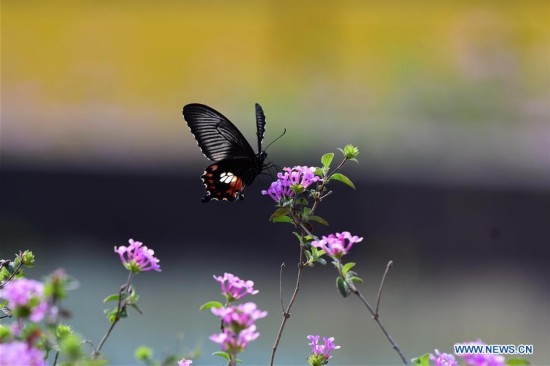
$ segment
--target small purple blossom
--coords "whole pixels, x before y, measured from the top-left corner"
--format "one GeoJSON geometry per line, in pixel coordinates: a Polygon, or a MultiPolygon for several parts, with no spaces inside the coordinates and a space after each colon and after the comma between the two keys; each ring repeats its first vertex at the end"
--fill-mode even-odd
{"type": "Polygon", "coordinates": [[[312,246],[323,249],[328,256],[335,258],[341,258],[342,256],[347,254],[352,247],[354,243],[362,242],[363,238],[362,237],[352,236],[348,231],[340,233],[332,234],[328,236],[323,236],[321,240],[313,241],[311,243],[312,246]]]}
{"type": "Polygon", "coordinates": [[[231,328],[234,332],[238,332],[253,325],[256,320],[263,318],[267,315],[267,311],[262,311],[258,309],[256,304],[252,302],[233,306],[218,308],[212,308],[211,310],[213,314],[220,317],[225,327],[231,328]]]}
{"type": "MultiPolygon", "coordinates": [[[[456,356],[463,358],[467,366],[505,366],[505,360],[504,356],[500,355],[492,354],[480,354],[461,354],[456,356]]],[[[468,346],[483,346],[486,344],[479,339],[475,342],[469,342],[457,344],[457,345],[468,346]]]]}
{"type": "Polygon", "coordinates": [[[258,293],[260,291],[253,289],[254,282],[250,280],[245,281],[234,275],[230,273],[224,273],[224,276],[213,276],[215,280],[219,282],[221,285],[222,296],[223,294],[229,302],[241,299],[249,294],[253,295],[258,293]]]}
{"type": "Polygon", "coordinates": [[[322,179],[314,174],[316,169],[314,167],[300,166],[295,166],[291,168],[287,167],[283,168],[283,172],[279,172],[277,175],[277,180],[271,184],[267,190],[262,190],[262,195],[268,195],[279,204],[283,199],[289,199],[294,197],[295,193],[292,189],[292,187],[299,187],[302,189],[307,189],[312,184],[322,179]]]}
{"type": "Polygon", "coordinates": [[[0,290],[0,297],[8,301],[9,305],[18,316],[24,318],[28,318],[34,322],[40,322],[48,312],[50,308],[50,304],[44,297],[44,286],[41,282],[31,279],[21,278],[10,282],[5,285],[4,289],[0,290]]]}
{"type": "Polygon", "coordinates": [[[19,341],[12,341],[14,342],[0,344],[0,366],[46,366],[46,362],[44,359],[44,352],[31,346],[28,343],[19,341]]]}
{"type": "Polygon", "coordinates": [[[434,366],[457,366],[457,363],[453,354],[441,353],[436,349],[434,350],[435,354],[436,355],[430,354],[430,360],[434,362],[434,366]]]}
{"type": "Polygon", "coordinates": [[[224,351],[234,355],[243,351],[247,346],[250,342],[258,338],[260,334],[259,332],[256,332],[256,325],[251,325],[251,326],[237,333],[234,332],[230,329],[226,327],[222,333],[214,334],[208,338],[215,343],[219,344],[221,349],[224,351]]]}
{"type": "Polygon", "coordinates": [[[309,344],[311,347],[311,354],[308,358],[309,364],[314,366],[326,364],[332,357],[331,352],[334,350],[342,348],[334,344],[334,337],[323,337],[324,344],[318,344],[320,337],[319,335],[308,335],[307,338],[310,342],[309,344]]]}
{"type": "Polygon", "coordinates": [[[134,241],[133,239],[129,239],[130,246],[122,246],[113,248],[117,254],[118,253],[123,264],[127,269],[134,273],[149,271],[153,270],[161,272],[159,261],[154,255],[154,251],[148,248],[138,241],[134,241]]]}
{"type": "Polygon", "coordinates": [[[178,366],[189,366],[194,362],[191,360],[182,359],[178,361],[178,366]]]}

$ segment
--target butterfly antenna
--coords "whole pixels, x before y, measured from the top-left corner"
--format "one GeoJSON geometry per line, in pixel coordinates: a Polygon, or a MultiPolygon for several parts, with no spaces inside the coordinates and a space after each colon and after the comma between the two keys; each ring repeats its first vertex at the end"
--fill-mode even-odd
{"type": "Polygon", "coordinates": [[[287,130],[286,129],[285,127],[283,133],[268,145],[264,150],[265,151],[275,142],[285,135],[287,130]]]}

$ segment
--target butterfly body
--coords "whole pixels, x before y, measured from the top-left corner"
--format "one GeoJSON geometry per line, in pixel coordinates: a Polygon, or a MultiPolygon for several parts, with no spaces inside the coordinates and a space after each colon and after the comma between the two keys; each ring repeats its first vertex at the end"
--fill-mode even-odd
{"type": "Polygon", "coordinates": [[[231,201],[244,199],[243,192],[246,186],[252,184],[255,179],[265,168],[265,160],[267,156],[261,145],[265,129],[265,116],[260,105],[256,103],[256,114],[258,145],[258,152],[256,153],[235,125],[220,113],[205,105],[195,103],[186,105],[183,109],[183,115],[203,154],[215,163],[208,166],[201,177],[207,191],[202,201],[207,202],[213,199],[231,201]]]}

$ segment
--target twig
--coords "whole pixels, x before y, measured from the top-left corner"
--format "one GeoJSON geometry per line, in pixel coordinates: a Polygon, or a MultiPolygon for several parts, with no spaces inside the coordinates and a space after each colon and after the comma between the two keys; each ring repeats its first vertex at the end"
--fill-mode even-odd
{"type": "Polygon", "coordinates": [[[387,265],[380,284],[377,297],[376,308],[374,317],[378,318],[379,316],[379,309],[381,297],[382,292],[386,277],[389,271],[393,264],[393,260],[390,260],[387,265]]]}
{"type": "Polygon", "coordinates": [[[280,298],[281,306],[283,313],[285,312],[284,303],[283,304],[282,286],[282,278],[283,270],[285,266],[285,265],[284,261],[281,265],[280,270],[280,281],[279,285],[280,293],[280,298]]]}
{"type": "Polygon", "coordinates": [[[99,356],[101,348],[107,339],[110,335],[115,326],[121,318],[121,313],[123,309],[128,305],[122,303],[122,296],[124,292],[128,292],[130,287],[130,283],[132,276],[132,272],[130,272],[126,283],[123,285],[119,291],[119,296],[117,308],[117,312],[114,320],[106,333],[103,337],[98,346],[94,351],[92,355],[95,360],[99,356]]]}
{"type": "Polygon", "coordinates": [[[296,284],[293,294],[288,305],[286,309],[283,309],[283,318],[278,332],[276,338],[276,340],[272,348],[271,360],[270,361],[270,366],[273,366],[276,352],[286,323],[290,316],[290,312],[291,308],[295,301],[300,288],[300,285],[302,273],[304,267],[303,262],[304,249],[303,246],[300,246],[300,252],[298,266],[298,270],[296,284]]]}
{"type": "Polygon", "coordinates": [[[53,361],[53,366],[56,366],[58,359],[59,355],[59,351],[57,351],[55,355],[54,362],[53,361]]]}
{"type": "Polygon", "coordinates": [[[375,316],[376,313],[373,310],[371,306],[364,296],[362,295],[360,291],[353,287],[352,288],[352,292],[360,298],[371,314],[373,318],[377,323],[395,350],[399,355],[405,365],[409,365],[407,360],[402,353],[399,347],[395,341],[387,331],[383,325],[381,321],[378,316],[375,316]]]}

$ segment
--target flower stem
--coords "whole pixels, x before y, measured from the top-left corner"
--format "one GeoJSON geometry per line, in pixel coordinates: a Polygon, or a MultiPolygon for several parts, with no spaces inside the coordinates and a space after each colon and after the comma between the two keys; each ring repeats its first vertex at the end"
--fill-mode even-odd
{"type": "Polygon", "coordinates": [[[133,273],[130,270],[127,282],[123,285],[122,285],[119,291],[119,296],[117,308],[117,312],[114,320],[105,334],[101,340],[98,347],[93,351],[92,355],[93,359],[97,359],[100,354],[100,350],[110,335],[115,326],[121,318],[122,311],[125,309],[126,305],[122,300],[123,294],[129,291],[131,281],[133,273]]]}
{"type": "Polygon", "coordinates": [[[290,311],[297,297],[300,287],[301,279],[304,266],[303,263],[304,250],[303,246],[300,246],[300,250],[297,275],[296,284],[293,294],[288,305],[285,310],[283,306],[283,318],[278,332],[276,338],[275,342],[272,348],[271,360],[270,361],[270,366],[273,366],[276,352],[285,327],[286,323],[291,316],[290,311]]]}
{"type": "Polygon", "coordinates": [[[373,309],[369,303],[359,290],[352,286],[352,291],[355,295],[359,297],[359,298],[367,308],[376,322],[387,338],[392,345],[395,350],[399,355],[405,365],[409,365],[407,360],[402,353],[399,347],[395,341],[385,328],[377,313],[375,313],[373,309]]]}

